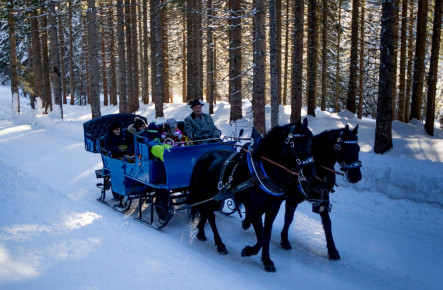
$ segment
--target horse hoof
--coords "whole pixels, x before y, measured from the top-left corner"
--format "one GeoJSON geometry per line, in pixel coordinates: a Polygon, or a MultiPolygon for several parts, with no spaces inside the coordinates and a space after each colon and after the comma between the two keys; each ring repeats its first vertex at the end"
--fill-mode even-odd
{"type": "Polygon", "coordinates": [[[224,255],[228,254],[228,252],[225,245],[223,244],[219,244],[221,245],[217,245],[217,250],[219,254],[224,255]]]}
{"type": "Polygon", "coordinates": [[[253,254],[251,252],[251,247],[247,246],[242,250],[241,255],[243,257],[249,257],[253,254]]]}
{"type": "Polygon", "coordinates": [[[197,235],[197,239],[201,241],[206,241],[207,239],[204,233],[199,232],[197,235]]]}
{"type": "Polygon", "coordinates": [[[334,252],[330,252],[328,253],[329,257],[329,259],[334,260],[340,260],[341,258],[338,251],[334,252]]]}
{"type": "Polygon", "coordinates": [[[280,244],[283,249],[286,250],[291,250],[292,248],[292,247],[288,240],[282,240],[280,244]]]}
{"type": "Polygon", "coordinates": [[[264,265],[266,273],[267,272],[276,272],[276,269],[274,265],[264,265]]]}
{"type": "Polygon", "coordinates": [[[242,221],[242,228],[245,230],[249,229],[249,228],[251,224],[252,223],[248,222],[246,219],[242,221]]]}

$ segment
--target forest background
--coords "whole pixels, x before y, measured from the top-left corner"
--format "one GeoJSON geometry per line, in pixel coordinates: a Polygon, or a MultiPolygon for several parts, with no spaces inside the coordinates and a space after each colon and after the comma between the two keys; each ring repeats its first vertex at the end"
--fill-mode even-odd
{"type": "Polygon", "coordinates": [[[391,124],[393,120],[408,122],[412,119],[424,121],[426,133],[433,136],[435,119],[443,124],[443,79],[441,39],[442,0],[394,0],[390,1],[368,0],[199,0],[191,1],[169,0],[64,0],[7,0],[0,3],[0,83],[11,85],[13,112],[20,113],[20,106],[30,106],[47,113],[57,109],[63,119],[63,105],[91,105],[92,119],[101,115],[100,106],[118,105],[121,113],[137,111],[141,103],[155,102],[156,117],[163,117],[163,104],[201,98],[208,102],[210,114],[216,101],[228,101],[230,105],[230,121],[250,119],[259,132],[265,133],[265,103],[271,104],[271,127],[278,125],[278,105],[291,105],[291,122],[300,119],[302,106],[307,106],[308,115],[315,116],[316,107],[336,113],[346,109],[360,117],[377,118],[374,152],[383,153],[392,147],[391,124]],[[241,102],[246,99],[252,101],[252,110],[244,115],[241,102]],[[29,98],[29,104],[19,104],[19,93],[29,98]],[[100,94],[104,101],[100,104],[100,94]]]}

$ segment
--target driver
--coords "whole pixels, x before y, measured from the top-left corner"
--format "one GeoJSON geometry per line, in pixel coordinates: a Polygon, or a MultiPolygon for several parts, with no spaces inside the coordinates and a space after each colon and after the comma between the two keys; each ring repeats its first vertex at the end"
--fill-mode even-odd
{"type": "Polygon", "coordinates": [[[203,103],[201,103],[199,99],[195,99],[188,102],[192,110],[192,113],[184,119],[184,126],[185,134],[189,139],[194,140],[199,140],[211,138],[220,138],[220,131],[215,125],[212,118],[209,114],[202,113],[202,109],[203,103]]]}

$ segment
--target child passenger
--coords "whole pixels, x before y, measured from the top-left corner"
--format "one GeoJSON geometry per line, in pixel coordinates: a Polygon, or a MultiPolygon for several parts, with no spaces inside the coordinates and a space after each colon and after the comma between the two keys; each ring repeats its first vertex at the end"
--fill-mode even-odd
{"type": "Polygon", "coordinates": [[[165,122],[163,126],[163,130],[161,138],[164,143],[171,145],[175,147],[184,146],[185,146],[184,137],[181,130],[177,127],[177,122],[174,118],[170,118],[165,121],[165,122]]]}

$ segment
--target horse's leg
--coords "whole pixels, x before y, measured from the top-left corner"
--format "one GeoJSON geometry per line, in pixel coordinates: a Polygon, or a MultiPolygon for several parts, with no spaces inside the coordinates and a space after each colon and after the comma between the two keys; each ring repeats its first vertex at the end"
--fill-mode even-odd
{"type": "Polygon", "coordinates": [[[256,234],[257,242],[254,246],[245,246],[245,247],[242,251],[241,255],[244,257],[248,257],[253,255],[257,255],[261,248],[262,248],[264,240],[264,229],[262,220],[260,215],[256,216],[257,215],[246,214],[250,217],[249,221],[250,220],[254,228],[256,234]]]}
{"type": "Polygon", "coordinates": [[[336,249],[332,234],[332,230],[330,217],[328,211],[323,211],[325,212],[320,213],[325,234],[327,245],[329,258],[335,260],[341,259],[338,250],[336,249]]]}
{"type": "Polygon", "coordinates": [[[281,232],[281,241],[280,245],[281,245],[283,249],[288,250],[292,249],[292,247],[288,239],[288,234],[289,228],[293,220],[295,211],[298,205],[298,203],[293,202],[286,200],[285,211],[285,215],[284,224],[283,228],[281,232]]]}
{"type": "Polygon", "coordinates": [[[207,239],[205,235],[205,225],[208,218],[208,211],[205,207],[201,207],[199,211],[200,213],[200,219],[197,226],[198,231],[197,235],[197,239],[201,241],[206,241],[207,239]]]}
{"type": "Polygon", "coordinates": [[[243,221],[242,222],[242,228],[245,230],[249,229],[250,225],[251,225],[251,221],[248,215],[248,214],[245,213],[245,217],[243,221]]]}
{"type": "Polygon", "coordinates": [[[212,230],[214,237],[215,244],[217,247],[217,251],[221,254],[228,254],[226,247],[223,243],[216,226],[215,219],[215,215],[213,211],[209,211],[208,214],[208,220],[212,230]]]}
{"type": "Polygon", "coordinates": [[[274,265],[274,262],[271,260],[269,251],[271,235],[272,235],[272,229],[273,223],[276,217],[279,210],[279,207],[275,207],[270,210],[267,211],[265,215],[264,236],[264,240],[262,252],[262,262],[267,272],[276,272],[276,269],[274,265]]]}

